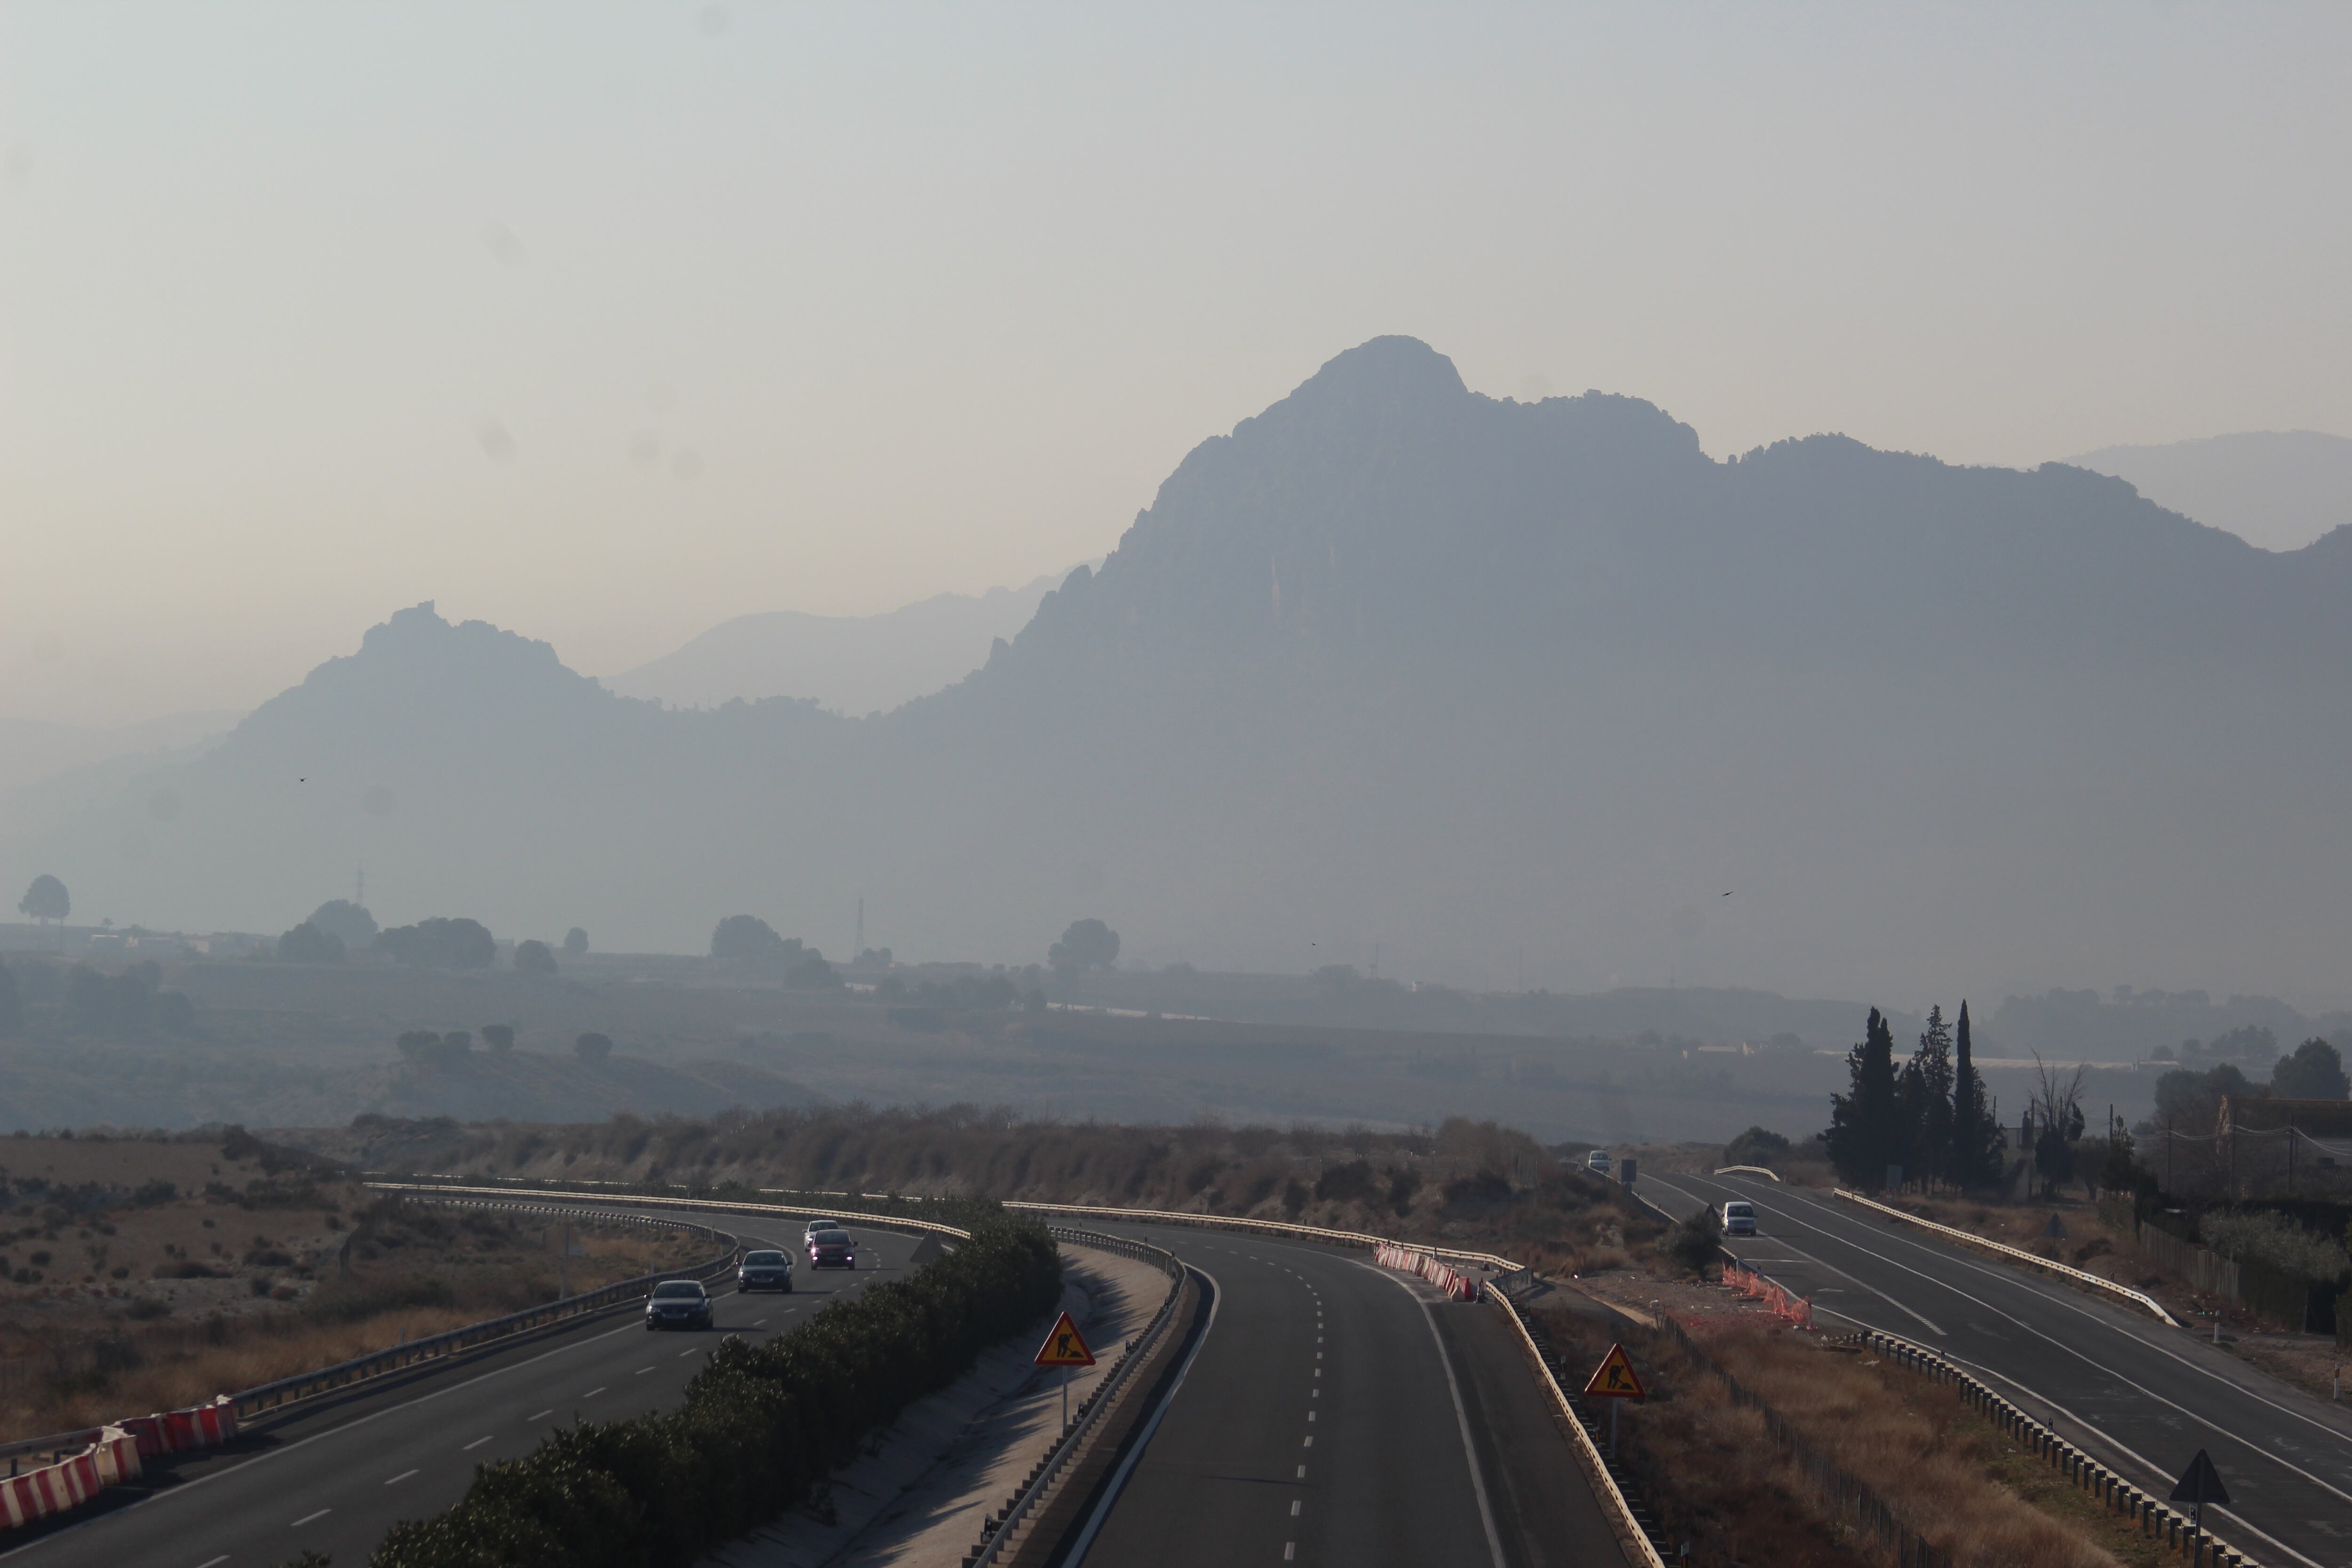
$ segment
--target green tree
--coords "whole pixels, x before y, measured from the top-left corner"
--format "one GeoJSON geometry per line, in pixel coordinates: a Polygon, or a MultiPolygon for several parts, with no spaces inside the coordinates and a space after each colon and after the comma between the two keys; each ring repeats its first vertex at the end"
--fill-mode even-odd
{"type": "Polygon", "coordinates": [[[1076,921],[1067,927],[1060,942],[1050,946],[1047,963],[1067,980],[1096,967],[1107,971],[1114,970],[1120,945],[1120,937],[1101,920],[1090,918],[1076,921]]]}
{"type": "Polygon", "coordinates": [[[316,964],[342,963],[346,956],[346,946],[340,937],[306,921],[283,933],[277,942],[277,956],[280,962],[316,964]]]}
{"type": "Polygon", "coordinates": [[[2074,1145],[2083,1137],[2087,1121],[2080,1100],[2089,1068],[2078,1066],[2070,1076],[2042,1062],[2036,1052],[2036,1079],[2031,1104],[2036,1132],[2033,1147],[2035,1168],[2046,1194],[2054,1195],[2057,1187],[2073,1178],[2074,1163],[2074,1145]]]}
{"type": "Polygon", "coordinates": [[[1725,1146],[1722,1158],[1726,1165],[1742,1164],[1769,1167],[1774,1160],[1786,1155],[1791,1146],[1789,1138],[1757,1125],[1752,1125],[1725,1146]]]}
{"type": "Polygon", "coordinates": [[[575,1042],[575,1054],[581,1061],[592,1066],[602,1065],[609,1059],[614,1050],[614,1043],[608,1036],[595,1032],[580,1034],[575,1042]]]}
{"type": "Polygon", "coordinates": [[[1931,1007],[1926,1028],[1911,1058],[1905,1064],[1897,1086],[1898,1122],[1902,1151],[1897,1162],[1905,1166],[1906,1177],[1927,1184],[1948,1167],[1951,1145],[1954,1070],[1950,1033],[1938,1007],[1931,1007]]]}
{"type": "Polygon", "coordinates": [[[548,944],[537,940],[527,940],[518,943],[513,954],[513,967],[517,974],[551,976],[558,973],[557,963],[548,944]]]}
{"type": "Polygon", "coordinates": [[[2000,1182],[2006,1164],[2005,1145],[1992,1114],[1983,1079],[1973,1065],[1970,1016],[1964,999],[1956,1020],[1953,1070],[1951,1126],[1945,1175],[1957,1185],[1968,1190],[1990,1186],[2000,1182]]]}
{"type": "Polygon", "coordinates": [[[2305,1041],[2294,1052],[2278,1061],[2272,1072],[2270,1093],[2278,1098],[2342,1100],[2352,1097],[2352,1079],[2348,1079],[2338,1052],[2326,1039],[2315,1037],[2305,1041]]]}
{"type": "Polygon", "coordinates": [[[589,950],[589,937],[583,928],[575,926],[568,931],[562,942],[562,951],[569,957],[577,959],[585,955],[589,950]]]}
{"type": "Polygon", "coordinates": [[[714,930],[709,952],[712,960],[740,969],[781,969],[800,944],[796,941],[788,944],[766,921],[745,913],[724,917],[714,930]]]}
{"type": "Polygon", "coordinates": [[[1831,1126],[1820,1135],[1834,1169],[1851,1185],[1875,1191],[1884,1184],[1886,1166],[1900,1158],[1895,1137],[1898,1114],[1891,1029],[1874,1006],[1869,1010],[1864,1040],[1849,1051],[1850,1092],[1832,1096],[1831,1126]]]}
{"type": "Polygon", "coordinates": [[[43,874],[36,877],[18,906],[20,911],[35,921],[44,923],[66,920],[70,912],[70,901],[67,887],[54,875],[43,874]]]}
{"type": "Polygon", "coordinates": [[[365,908],[350,900],[337,899],[327,901],[311,913],[306,923],[338,938],[347,951],[363,950],[372,945],[379,931],[378,922],[365,908]]]}
{"type": "Polygon", "coordinates": [[[494,1024],[481,1026],[479,1033],[487,1049],[494,1053],[503,1054],[512,1051],[517,1032],[512,1025],[494,1024]]]}
{"type": "Polygon", "coordinates": [[[414,965],[461,969],[488,969],[496,962],[496,941],[488,928],[470,919],[433,917],[412,925],[383,930],[376,937],[374,946],[401,962],[414,965]]]}

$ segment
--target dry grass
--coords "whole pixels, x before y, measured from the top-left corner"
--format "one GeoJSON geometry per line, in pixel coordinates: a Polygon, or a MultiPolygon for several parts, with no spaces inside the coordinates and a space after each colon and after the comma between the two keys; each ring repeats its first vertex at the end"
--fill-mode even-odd
{"type": "MultiPolygon", "coordinates": [[[[1950,1553],[1959,1568],[2114,1568],[2123,1560],[2103,1529],[2027,1496],[2002,1469],[2004,1441],[1948,1390],[1780,1329],[1720,1318],[1691,1325],[1708,1352],[1821,1455],[1878,1493],[1915,1531],[1950,1553]]],[[[1660,1516],[1673,1534],[1694,1541],[1698,1563],[1830,1564],[1877,1560],[1772,1443],[1758,1413],[1735,1405],[1722,1379],[1662,1337],[1633,1352],[1653,1386],[1653,1400],[1626,1415],[1627,1455],[1660,1516]]],[[[1591,1320],[1556,1311],[1545,1316],[1546,1330],[1573,1368],[1606,1351],[1608,1331],[1591,1320]]]]}
{"type": "MultiPolygon", "coordinates": [[[[32,1436],[189,1404],[371,1352],[548,1300],[557,1293],[559,1265],[547,1235],[488,1214],[463,1214],[362,1195],[342,1235],[351,1247],[316,1268],[306,1261],[224,1280],[174,1279],[62,1291],[50,1288],[0,1308],[0,1438],[32,1436]]],[[[572,1234],[586,1253],[572,1261],[569,1280],[576,1290],[701,1259],[713,1244],[690,1233],[582,1226],[572,1234]]],[[[179,1211],[187,1235],[211,1235],[197,1224],[286,1226],[283,1212],[250,1214],[218,1200],[168,1205],[140,1216],[157,1223],[179,1211]]]]}

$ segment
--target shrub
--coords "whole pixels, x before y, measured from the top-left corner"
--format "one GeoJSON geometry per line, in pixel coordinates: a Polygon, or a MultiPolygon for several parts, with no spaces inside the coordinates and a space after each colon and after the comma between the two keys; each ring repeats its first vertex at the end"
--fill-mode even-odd
{"type": "Polygon", "coordinates": [[[371,1559],[372,1568],[499,1568],[560,1562],[585,1568],[687,1568],[708,1551],[791,1507],[909,1404],[961,1376],[981,1351],[1048,1310],[1060,1295],[1059,1259],[1042,1226],[997,1216],[976,1225],[971,1240],[907,1279],[881,1285],[757,1346],[731,1337],[719,1345],[674,1412],[561,1430],[529,1457],[482,1466],[464,1499],[441,1516],[396,1525],[371,1559]]]}
{"type": "Polygon", "coordinates": [[[1724,1151],[1724,1161],[1727,1165],[1744,1164],[1769,1167],[1778,1159],[1785,1157],[1790,1147],[1790,1139],[1759,1126],[1751,1126],[1727,1144],[1724,1151]]]}
{"type": "Polygon", "coordinates": [[[1703,1275],[1707,1267],[1720,1261],[1722,1232],[1719,1217],[1711,1206],[1703,1206],[1675,1226],[1664,1240],[1663,1251],[1677,1266],[1703,1275]]]}

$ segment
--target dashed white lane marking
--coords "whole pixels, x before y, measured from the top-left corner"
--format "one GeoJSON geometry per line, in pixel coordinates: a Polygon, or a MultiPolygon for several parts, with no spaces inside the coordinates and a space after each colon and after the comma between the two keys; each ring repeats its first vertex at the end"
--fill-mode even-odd
{"type": "Polygon", "coordinates": [[[383,1484],[389,1486],[409,1479],[419,1473],[418,1469],[413,1468],[389,1479],[383,1484]]]}
{"type": "Polygon", "coordinates": [[[331,1508],[320,1510],[292,1522],[289,1528],[299,1528],[324,1517],[332,1511],[331,1508]]]}
{"type": "Polygon", "coordinates": [[[1313,1435],[1309,1435],[1305,1437],[1303,1446],[1311,1448],[1314,1439],[1313,1435]]]}
{"type": "Polygon", "coordinates": [[[1284,1561],[1287,1562],[1295,1560],[1295,1542],[1286,1542],[1283,1557],[1284,1561]]]}
{"type": "Polygon", "coordinates": [[[534,1422],[552,1414],[552,1407],[526,1417],[526,1421],[534,1422]]]}
{"type": "Polygon", "coordinates": [[[1293,1518],[1300,1516],[1303,1502],[1299,1500],[1294,1500],[1291,1505],[1290,1513],[1293,1518]]]}
{"type": "Polygon", "coordinates": [[[227,1554],[221,1554],[198,1566],[200,1568],[217,1568],[217,1565],[228,1561],[227,1554]]]}
{"type": "Polygon", "coordinates": [[[755,1321],[752,1326],[757,1327],[765,1327],[770,1320],[764,1319],[755,1321]]]}
{"type": "Polygon", "coordinates": [[[698,1347],[689,1349],[679,1352],[679,1358],[684,1359],[699,1353],[698,1347]]]}
{"type": "Polygon", "coordinates": [[[632,1375],[644,1375],[656,1370],[655,1366],[650,1365],[639,1369],[632,1375]]]}
{"type": "Polygon", "coordinates": [[[490,1441],[491,1437],[486,1435],[462,1447],[461,1451],[469,1451],[490,1441]]]}
{"type": "Polygon", "coordinates": [[[580,1397],[585,1398],[596,1396],[606,1391],[606,1386],[600,1385],[599,1387],[589,1391],[580,1397]]]}
{"type": "MultiPolygon", "coordinates": [[[[1303,1464],[1297,1467],[1297,1478],[1302,1480],[1306,1479],[1307,1468],[1303,1464]]],[[[205,1567],[210,1568],[210,1564],[205,1567]]]]}
{"type": "Polygon", "coordinates": [[[1316,1422],[1317,1417],[1317,1414],[1314,1410],[1310,1410],[1307,1415],[1307,1420],[1310,1423],[1316,1422]]]}

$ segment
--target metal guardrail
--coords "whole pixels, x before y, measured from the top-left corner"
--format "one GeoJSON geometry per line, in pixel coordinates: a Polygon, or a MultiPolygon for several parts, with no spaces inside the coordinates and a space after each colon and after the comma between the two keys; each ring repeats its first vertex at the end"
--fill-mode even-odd
{"type": "Polygon", "coordinates": [[[1611,1471],[1609,1463],[1544,1357],[1508,1292],[1489,1292],[1517,1334],[1527,1354],[1540,1373],[1542,1384],[1576,1440],[1578,1456],[1589,1479],[1594,1482],[1622,1543],[1638,1554],[1638,1568],[1668,1568],[1665,1561],[1642,1522],[1633,1505],[1611,1471]]]}
{"type": "Polygon", "coordinates": [[[1764,1176],[1779,1184],[1781,1180],[1777,1173],[1766,1167],[1744,1164],[1736,1164],[1714,1169],[1713,1174],[1742,1173],[1764,1176]]]}
{"type": "Polygon", "coordinates": [[[97,1440],[103,1428],[93,1427],[0,1444],[0,1458],[11,1459],[9,1474],[16,1474],[15,1460],[26,1455],[47,1453],[52,1462],[67,1454],[79,1452],[97,1440]]]}
{"type": "Polygon", "coordinates": [[[1174,1319],[1190,1272],[1171,1252],[1130,1238],[1049,1226],[1048,1233],[1055,1238],[1154,1264],[1171,1278],[1171,1285],[1153,1320],[1132,1342],[1118,1363],[1084,1401],[1077,1415],[1042,1460],[1025,1486],[987,1531],[980,1546],[963,1560],[966,1568],[984,1568],[997,1562],[1021,1521],[1045,1495],[1066,1463],[1076,1454],[1117,1394],[1174,1319]]]}
{"type": "Polygon", "coordinates": [[[1498,1272],[1517,1273],[1527,1267],[1499,1255],[1431,1246],[1375,1235],[1287,1223],[1180,1212],[1008,1201],[1003,1205],[1009,1210],[1046,1215],[1057,1214],[1289,1236],[1370,1249],[1387,1245],[1405,1247],[1437,1258],[1459,1261],[1498,1272]]]}
{"type": "Polygon", "coordinates": [[[2178,1328],[2181,1326],[2156,1300],[2140,1291],[2105,1278],[1964,1230],[1918,1216],[1843,1188],[1832,1188],[1832,1195],[1935,1232],[2122,1298],[2147,1311],[2168,1326],[2178,1328]]]}
{"type": "Polygon", "coordinates": [[[803,1217],[842,1215],[877,1228],[898,1229],[968,1241],[971,1233],[958,1227],[908,1216],[872,1214],[829,1205],[768,1204],[716,1198],[680,1198],[612,1193],[603,1195],[561,1189],[466,1185],[446,1182],[397,1182],[370,1177],[362,1184],[373,1190],[454,1194],[488,1199],[526,1198],[572,1205],[598,1202],[730,1214],[777,1215],[803,1217]]]}
{"type": "Polygon", "coordinates": [[[1937,1351],[1879,1331],[1863,1330],[1854,1340],[1880,1350],[1891,1360],[1926,1376],[1958,1388],[1967,1403],[2110,1510],[2137,1523],[2164,1547],[2190,1556],[2193,1562],[2217,1568],[2257,1568],[2254,1558],[2218,1539],[2212,1531],[2193,1526],[2189,1519],[2153,1495],[2131,1484],[1937,1351]]]}

